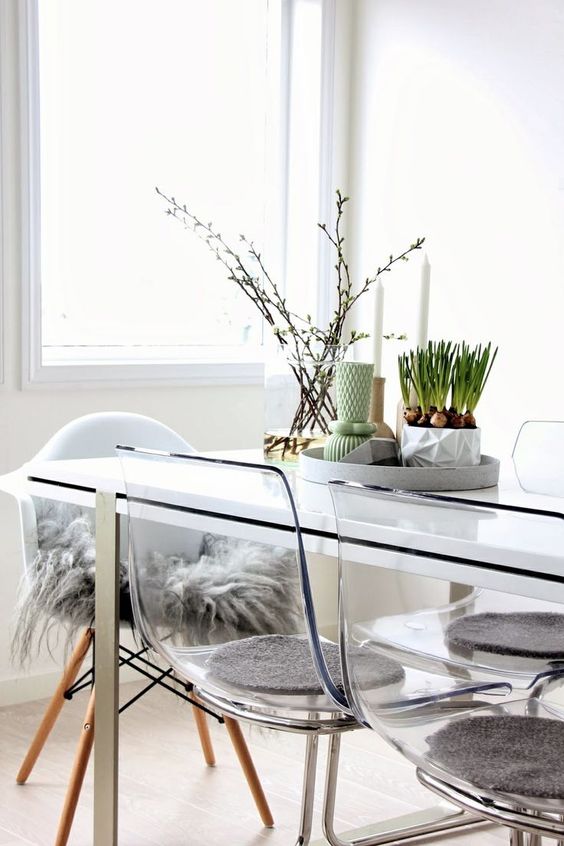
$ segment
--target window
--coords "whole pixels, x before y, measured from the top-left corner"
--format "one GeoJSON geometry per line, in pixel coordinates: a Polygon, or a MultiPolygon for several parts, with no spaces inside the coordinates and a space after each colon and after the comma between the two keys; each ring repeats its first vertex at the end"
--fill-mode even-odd
{"type": "Polygon", "coordinates": [[[266,4],[262,1],[197,3],[197,24],[194,28],[194,3],[172,0],[156,5],[154,0],[38,0],[41,206],[42,331],[45,360],[55,361],[75,347],[206,346],[221,340],[225,346],[238,347],[260,340],[260,326],[249,302],[225,279],[223,269],[211,263],[201,246],[163,215],[163,204],[154,193],[155,183],[169,194],[178,192],[207,218],[213,212],[234,234],[238,227],[262,237],[265,184],[265,116],[269,115],[266,62],[268,53],[266,4]]]}
{"type": "Polygon", "coordinates": [[[30,352],[25,382],[168,378],[174,381],[258,381],[266,336],[256,308],[234,285],[197,236],[164,214],[166,205],[154,187],[179,200],[206,221],[212,221],[230,243],[237,242],[240,231],[256,241],[289,297],[297,296],[301,310],[316,311],[319,259],[315,224],[319,217],[322,32],[325,0],[165,0],[28,0],[22,27],[26,35],[22,92],[27,95],[29,157],[28,224],[29,294],[26,321],[30,352]]]}

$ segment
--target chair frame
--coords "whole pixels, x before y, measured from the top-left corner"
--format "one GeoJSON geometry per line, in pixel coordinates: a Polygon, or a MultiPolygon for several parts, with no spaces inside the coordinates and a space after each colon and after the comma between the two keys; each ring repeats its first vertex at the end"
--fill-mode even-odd
{"type": "Polygon", "coordinates": [[[476,792],[469,792],[444,781],[419,767],[416,772],[420,783],[448,801],[452,802],[470,813],[478,814],[487,821],[507,826],[511,829],[511,846],[524,846],[522,834],[527,833],[531,835],[527,846],[540,846],[540,837],[556,838],[559,846],[564,846],[564,817],[559,821],[536,812],[524,810],[493,798],[476,792]]]}

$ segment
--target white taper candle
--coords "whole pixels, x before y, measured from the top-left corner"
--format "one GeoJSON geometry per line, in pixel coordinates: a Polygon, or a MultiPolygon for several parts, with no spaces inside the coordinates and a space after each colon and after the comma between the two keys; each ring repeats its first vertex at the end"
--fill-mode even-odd
{"type": "Polygon", "coordinates": [[[417,347],[426,348],[428,341],[428,329],[429,313],[430,291],[430,275],[431,267],[426,252],[421,266],[421,272],[419,302],[418,315],[417,313],[416,343],[417,347]]]}
{"type": "Polygon", "coordinates": [[[377,280],[375,291],[374,318],[373,331],[373,349],[374,371],[374,376],[379,377],[382,375],[382,354],[383,332],[384,302],[384,289],[381,279],[377,280]]]}

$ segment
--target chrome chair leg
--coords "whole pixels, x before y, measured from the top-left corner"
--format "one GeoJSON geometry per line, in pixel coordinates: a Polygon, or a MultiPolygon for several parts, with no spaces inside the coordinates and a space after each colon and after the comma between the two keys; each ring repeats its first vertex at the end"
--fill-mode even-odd
{"type": "Polygon", "coordinates": [[[542,837],[539,835],[534,834],[530,834],[528,837],[527,846],[542,846],[542,837]]]}
{"type": "MultiPolygon", "coordinates": [[[[529,833],[526,842],[526,846],[542,846],[542,836],[539,834],[529,833]]],[[[540,816],[540,814],[533,812],[531,816],[540,816]]]]}
{"type": "Polygon", "coordinates": [[[338,733],[330,737],[329,739],[324,798],[322,822],[322,826],[323,832],[328,842],[333,845],[340,846],[340,841],[334,830],[334,821],[337,778],[340,754],[341,737],[338,733]]]}
{"type": "Polygon", "coordinates": [[[337,732],[329,737],[328,755],[323,812],[323,832],[326,840],[317,842],[312,846],[319,846],[328,843],[332,846],[382,846],[386,844],[399,843],[430,834],[443,832],[453,829],[485,824],[482,818],[445,804],[373,825],[347,832],[337,835],[334,829],[335,801],[340,751],[341,735],[337,732]]]}
{"type": "Polygon", "coordinates": [[[525,846],[525,836],[523,831],[516,829],[510,829],[509,846],[525,846]]]}
{"type": "Polygon", "coordinates": [[[317,734],[307,735],[304,768],[302,796],[300,815],[299,831],[296,846],[307,846],[311,838],[313,810],[315,794],[316,773],[318,750],[318,744],[319,738],[317,734]]]}

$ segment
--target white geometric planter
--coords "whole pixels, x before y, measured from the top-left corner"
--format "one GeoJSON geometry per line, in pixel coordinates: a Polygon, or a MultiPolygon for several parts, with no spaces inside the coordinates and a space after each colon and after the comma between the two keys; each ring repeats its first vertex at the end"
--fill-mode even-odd
{"type": "Polygon", "coordinates": [[[441,429],[404,425],[402,430],[401,455],[403,466],[414,467],[467,467],[479,465],[481,460],[480,437],[480,429],[441,429]]]}

